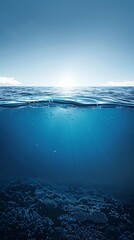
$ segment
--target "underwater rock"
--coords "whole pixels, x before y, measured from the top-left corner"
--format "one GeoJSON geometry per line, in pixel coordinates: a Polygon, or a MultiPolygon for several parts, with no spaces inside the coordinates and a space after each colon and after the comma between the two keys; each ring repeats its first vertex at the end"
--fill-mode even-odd
{"type": "Polygon", "coordinates": [[[134,207],[130,207],[129,209],[128,207],[128,211],[131,221],[133,221],[134,223],[134,207]]]}
{"type": "Polygon", "coordinates": [[[90,218],[89,219],[89,214],[85,212],[75,212],[71,214],[71,215],[76,222],[78,223],[87,222],[90,218]]]}
{"type": "Polygon", "coordinates": [[[103,235],[103,233],[95,229],[94,230],[92,226],[81,226],[83,227],[79,227],[76,231],[75,234],[76,238],[78,236],[80,239],[85,240],[106,240],[106,239],[103,235]]]}
{"type": "Polygon", "coordinates": [[[39,215],[44,216],[46,216],[50,218],[54,221],[56,221],[57,217],[64,213],[63,209],[53,200],[47,199],[43,200],[45,201],[38,201],[37,206],[36,204],[37,209],[37,213],[38,211],[39,215]]]}
{"type": "Polygon", "coordinates": [[[61,222],[70,223],[75,222],[75,219],[68,214],[64,214],[66,215],[62,215],[58,218],[61,222]]]}
{"type": "Polygon", "coordinates": [[[107,238],[111,238],[114,237],[115,239],[119,237],[121,233],[118,227],[110,226],[109,225],[105,231],[105,235],[107,238]]]}
{"type": "Polygon", "coordinates": [[[34,193],[37,199],[44,199],[46,194],[45,193],[43,190],[40,190],[36,189],[34,193]]]}
{"type": "Polygon", "coordinates": [[[93,211],[89,216],[89,219],[91,222],[101,224],[109,222],[108,221],[108,219],[106,215],[102,212],[97,211],[93,211]]]}
{"type": "Polygon", "coordinates": [[[88,204],[89,203],[89,199],[85,197],[83,197],[79,199],[79,202],[83,204],[88,204]]]}
{"type": "Polygon", "coordinates": [[[120,214],[115,211],[116,210],[110,210],[109,208],[109,213],[108,214],[109,220],[112,224],[117,225],[119,224],[120,220],[120,214]]]}
{"type": "Polygon", "coordinates": [[[118,239],[119,240],[133,240],[134,238],[134,233],[132,233],[127,231],[123,233],[118,239]]]}
{"type": "Polygon", "coordinates": [[[15,240],[17,236],[19,240],[20,239],[22,239],[19,237],[23,235],[24,239],[28,239],[29,236],[30,238],[38,236],[43,237],[47,236],[47,232],[52,232],[53,221],[48,218],[44,217],[43,218],[36,212],[34,210],[22,208],[16,207],[18,208],[13,208],[12,210],[8,210],[4,213],[3,214],[0,219],[0,230],[1,236],[7,235],[9,238],[10,239],[13,235],[15,240]]]}
{"type": "Polygon", "coordinates": [[[55,230],[56,239],[63,240],[61,239],[66,239],[66,236],[68,236],[68,233],[67,229],[60,227],[56,227],[55,230]]]}
{"type": "Polygon", "coordinates": [[[80,240],[80,237],[72,235],[69,235],[64,238],[67,240],[80,240]]]}
{"type": "Polygon", "coordinates": [[[56,204],[60,207],[63,208],[63,207],[65,203],[61,198],[56,198],[54,199],[56,204]]]}

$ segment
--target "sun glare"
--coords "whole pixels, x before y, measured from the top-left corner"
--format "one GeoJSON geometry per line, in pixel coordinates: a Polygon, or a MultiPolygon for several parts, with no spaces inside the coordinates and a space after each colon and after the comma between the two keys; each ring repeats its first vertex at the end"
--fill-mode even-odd
{"type": "Polygon", "coordinates": [[[75,86],[74,79],[73,79],[69,77],[64,77],[58,84],[58,86],[64,88],[64,89],[68,89],[74,87],[75,86]]]}

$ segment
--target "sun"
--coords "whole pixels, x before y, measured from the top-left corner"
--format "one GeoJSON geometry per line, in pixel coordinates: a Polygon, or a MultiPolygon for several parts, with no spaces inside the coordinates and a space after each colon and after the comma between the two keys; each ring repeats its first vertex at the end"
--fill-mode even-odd
{"type": "Polygon", "coordinates": [[[58,86],[64,88],[64,89],[68,89],[74,87],[75,86],[74,79],[70,77],[64,77],[64,79],[63,77],[61,81],[59,81],[58,86]]]}

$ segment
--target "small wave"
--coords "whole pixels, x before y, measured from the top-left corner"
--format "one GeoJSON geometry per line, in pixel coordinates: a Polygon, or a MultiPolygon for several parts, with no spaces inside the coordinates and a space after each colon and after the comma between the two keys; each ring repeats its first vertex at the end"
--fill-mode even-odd
{"type": "Polygon", "coordinates": [[[59,105],[65,107],[71,106],[74,107],[130,107],[134,108],[134,87],[115,87],[111,88],[107,87],[102,87],[74,88],[66,90],[61,88],[47,87],[0,87],[0,107],[23,107],[27,106],[36,107],[43,107],[47,106],[52,107],[59,105]]]}

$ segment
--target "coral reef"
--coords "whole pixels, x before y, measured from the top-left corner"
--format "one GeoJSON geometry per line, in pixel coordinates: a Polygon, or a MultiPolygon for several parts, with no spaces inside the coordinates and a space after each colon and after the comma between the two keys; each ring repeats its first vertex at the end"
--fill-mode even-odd
{"type": "Polygon", "coordinates": [[[2,240],[45,240],[81,240],[134,240],[134,198],[123,199],[119,198],[113,194],[107,194],[102,187],[101,190],[96,187],[86,186],[77,186],[55,185],[46,184],[42,181],[16,180],[0,185],[0,236],[2,240]]]}

